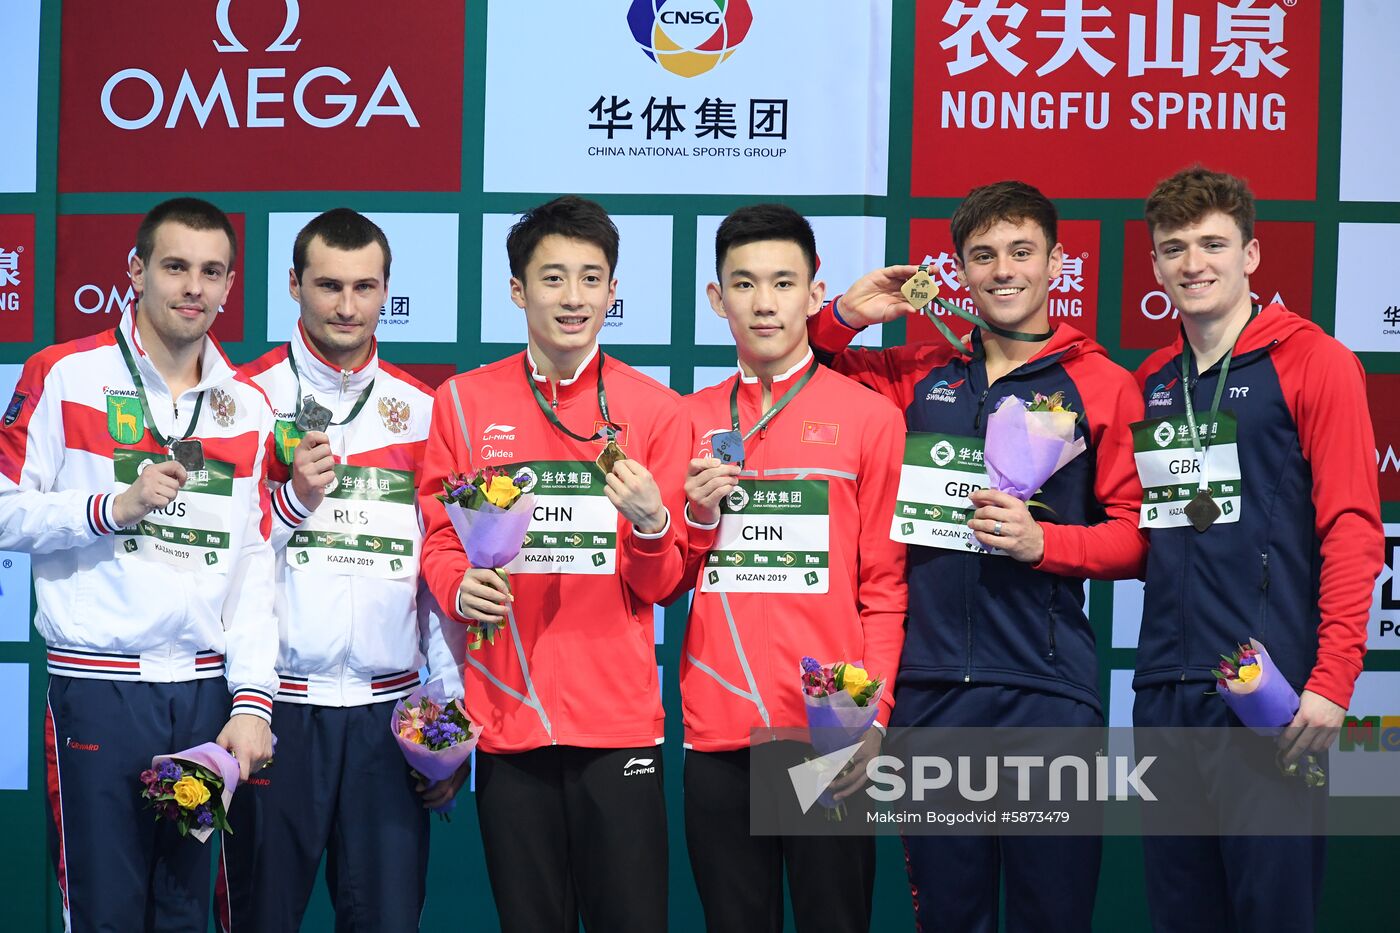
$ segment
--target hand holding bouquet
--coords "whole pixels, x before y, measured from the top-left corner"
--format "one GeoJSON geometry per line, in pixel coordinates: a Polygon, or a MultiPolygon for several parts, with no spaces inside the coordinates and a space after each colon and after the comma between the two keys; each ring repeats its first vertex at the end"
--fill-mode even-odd
{"type": "Polygon", "coordinates": [[[227,820],[227,810],[240,775],[238,762],[228,751],[215,743],[209,742],[183,751],[154,757],[149,768],[141,773],[141,796],[156,813],[156,818],[173,820],[181,836],[190,835],[204,843],[215,829],[231,833],[227,820]]]}
{"type": "MultiPolygon", "coordinates": [[[[1300,702],[1298,694],[1273,664],[1264,646],[1252,638],[1248,645],[1241,645],[1230,655],[1221,655],[1221,662],[1213,672],[1218,688],[1218,694],[1240,721],[1259,736],[1276,737],[1290,724],[1299,708],[1300,702]]],[[[1326,784],[1326,775],[1315,755],[1308,754],[1302,764],[1302,777],[1309,787],[1320,787],[1326,784]]],[[[1288,776],[1298,775],[1300,768],[1299,762],[1284,763],[1280,758],[1279,767],[1288,776]]]]}
{"type": "Polygon", "coordinates": [[[984,459],[991,487],[1027,502],[1055,472],[1086,450],[1085,440],[1075,437],[1076,414],[1067,407],[1060,391],[1048,396],[1037,393],[1029,404],[1015,395],[1004,397],[988,420],[984,451],[984,459]]]}
{"type": "MultiPolygon", "coordinates": [[[[860,741],[875,722],[884,685],[883,678],[873,678],[861,667],[845,662],[823,665],[808,656],[801,660],[801,682],[811,742],[819,758],[860,741]]],[[[828,819],[839,820],[844,816],[845,804],[835,800],[829,787],[817,800],[827,809],[828,819]]]]}
{"type": "MultiPolygon", "coordinates": [[[[416,775],[433,784],[451,778],[471,754],[479,741],[480,729],[469,720],[459,698],[447,698],[440,682],[433,681],[397,702],[391,718],[391,730],[406,760],[416,775]]],[[[435,810],[445,821],[456,803],[455,798],[442,807],[435,810]]]]}
{"type": "MultiPolygon", "coordinates": [[[[514,475],[504,468],[488,467],[466,476],[452,472],[443,482],[444,492],[435,496],[444,506],[472,567],[495,570],[509,589],[509,577],[504,567],[520,553],[533,511],[534,496],[522,490],[531,483],[525,472],[514,475]]],[[[501,623],[469,623],[468,649],[475,650],[481,647],[483,640],[493,643],[501,623]]]]}

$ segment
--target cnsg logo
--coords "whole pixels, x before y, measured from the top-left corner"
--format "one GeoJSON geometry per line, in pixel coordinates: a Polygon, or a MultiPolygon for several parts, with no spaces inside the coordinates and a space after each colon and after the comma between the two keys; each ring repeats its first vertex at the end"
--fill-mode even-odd
{"type": "Polygon", "coordinates": [[[627,14],[628,24],[634,38],[647,56],[669,72],[687,78],[708,72],[730,57],[746,37],[752,24],[752,13],[748,0],[634,0],[627,14]]]}

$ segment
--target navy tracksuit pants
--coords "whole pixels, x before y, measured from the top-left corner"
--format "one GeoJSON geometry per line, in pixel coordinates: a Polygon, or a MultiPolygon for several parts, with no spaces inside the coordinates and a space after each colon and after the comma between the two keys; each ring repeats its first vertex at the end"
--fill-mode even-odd
{"type": "MultiPolygon", "coordinates": [[[[1099,836],[995,836],[907,835],[903,840],[918,929],[954,933],[997,933],[999,904],[1004,879],[1007,932],[1074,933],[1091,930],[1103,842],[1099,836]]],[[[1087,704],[1069,698],[1012,686],[905,682],[898,685],[892,727],[1095,727],[1103,725],[1102,713],[1087,704]]]]}
{"type": "Polygon", "coordinates": [[[332,707],[276,702],[272,722],[279,741],[274,761],[237,790],[230,808],[231,835],[224,836],[217,895],[217,921],[224,933],[292,933],[300,929],[323,853],[326,857],[326,882],[336,915],[336,930],[387,933],[417,930],[425,896],[429,843],[428,813],[414,788],[416,782],[389,728],[395,700],[354,707],[332,707]]]}
{"type": "Polygon", "coordinates": [[[140,798],[139,774],[150,767],[151,757],[214,740],[228,719],[231,701],[226,681],[221,677],[178,683],[151,683],[50,676],[45,721],[45,748],[50,850],[58,881],[66,927],[72,931],[181,931],[205,929],[209,912],[211,847],[179,835],[172,822],[157,819],[140,798]]]}
{"type": "MultiPolygon", "coordinates": [[[[1324,875],[1326,836],[1178,836],[1147,834],[1143,838],[1148,906],[1154,929],[1160,933],[1200,933],[1308,931],[1314,928],[1324,875]]],[[[1211,686],[1198,681],[1145,687],[1137,690],[1134,707],[1134,727],[1215,727],[1238,726],[1223,701],[1207,692],[1211,686]]],[[[1218,770],[1206,759],[1197,772],[1184,778],[1195,782],[1204,802],[1230,806],[1220,798],[1240,792],[1236,782],[1220,781],[1218,770]]],[[[1296,795],[1298,811],[1325,809],[1326,790],[1309,790],[1299,780],[1277,776],[1280,786],[1271,790],[1296,795]]]]}

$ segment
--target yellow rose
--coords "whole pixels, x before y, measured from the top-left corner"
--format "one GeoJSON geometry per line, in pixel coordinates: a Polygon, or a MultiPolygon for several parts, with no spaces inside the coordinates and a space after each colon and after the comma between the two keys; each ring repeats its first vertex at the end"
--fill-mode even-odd
{"type": "Polygon", "coordinates": [[[494,476],[484,493],[489,503],[505,510],[520,494],[520,489],[515,484],[511,477],[503,475],[494,476]]]}
{"type": "Polygon", "coordinates": [[[173,787],[173,791],[176,802],[182,809],[191,810],[210,799],[210,792],[206,785],[199,779],[191,775],[186,775],[178,780],[173,787]]]}
{"type": "Polygon", "coordinates": [[[1257,678],[1261,672],[1261,667],[1257,663],[1240,667],[1238,673],[1238,679],[1244,683],[1249,683],[1257,678]]]}
{"type": "Polygon", "coordinates": [[[868,674],[864,669],[850,665],[845,665],[842,674],[842,680],[843,688],[855,699],[869,682],[868,674]]]}

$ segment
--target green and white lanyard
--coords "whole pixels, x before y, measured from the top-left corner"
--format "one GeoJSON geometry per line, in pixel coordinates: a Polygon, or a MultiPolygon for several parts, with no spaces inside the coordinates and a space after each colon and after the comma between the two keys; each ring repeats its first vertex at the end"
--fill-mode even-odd
{"type": "MultiPolygon", "coordinates": [[[[375,384],[375,380],[371,379],[358,398],[345,418],[340,421],[331,421],[328,426],[343,426],[350,423],[360,412],[372,394],[375,384]]],[[[303,407],[302,385],[291,344],[289,342],[287,358],[289,366],[297,384],[294,420],[294,424],[300,421],[303,407]]]]}
{"type": "MultiPolygon", "coordinates": [[[[1198,532],[1203,532],[1221,516],[1221,510],[1210,494],[1206,454],[1213,439],[1219,406],[1226,384],[1234,350],[1245,328],[1241,327],[1222,360],[1220,373],[1210,407],[1210,436],[1202,438],[1198,429],[1192,399],[1191,362],[1191,345],[1184,331],[1182,335],[1183,348],[1181,361],[1184,407],[1193,449],[1200,465],[1197,494],[1184,508],[1185,515],[1198,532]]],[[[1249,322],[1260,312],[1256,305],[1251,312],[1249,322]]]]}
{"type": "Polygon", "coordinates": [[[742,377],[736,379],[731,392],[730,407],[732,430],[714,436],[711,443],[714,455],[725,463],[742,463],[744,459],[744,443],[767,426],[796,396],[815,374],[819,368],[819,362],[813,358],[812,363],[779,400],[776,404],[769,408],[747,432],[742,432],[738,404],[738,397],[742,377]]]}
{"type": "MultiPolygon", "coordinates": [[[[948,342],[961,353],[966,353],[967,347],[942,320],[931,312],[931,305],[937,304],[946,311],[984,330],[1005,338],[1024,342],[1037,343],[1050,339],[1055,331],[1051,330],[1040,333],[1031,333],[1016,331],[999,326],[940,297],[935,297],[919,309],[934,325],[948,342]]],[[[919,271],[927,275],[931,261],[931,256],[918,266],[919,271]]]]}
{"type": "Polygon", "coordinates": [[[117,342],[135,387],[146,425],[157,444],[163,448],[169,449],[174,441],[187,439],[193,435],[202,411],[206,392],[200,392],[193,412],[184,432],[178,437],[167,438],[158,429],[152,416],[145,388],[127,341],[119,327],[116,332],[117,342]]]}
{"type": "MultiPolygon", "coordinates": [[[[534,397],[542,412],[550,423],[570,438],[583,443],[591,443],[598,439],[599,435],[585,436],[575,433],[565,426],[539,388],[526,355],[522,361],[527,381],[534,397]]],[[[599,407],[605,427],[603,430],[608,440],[614,440],[621,430],[610,418],[603,378],[604,354],[600,347],[598,353],[597,392],[599,407]]]]}

